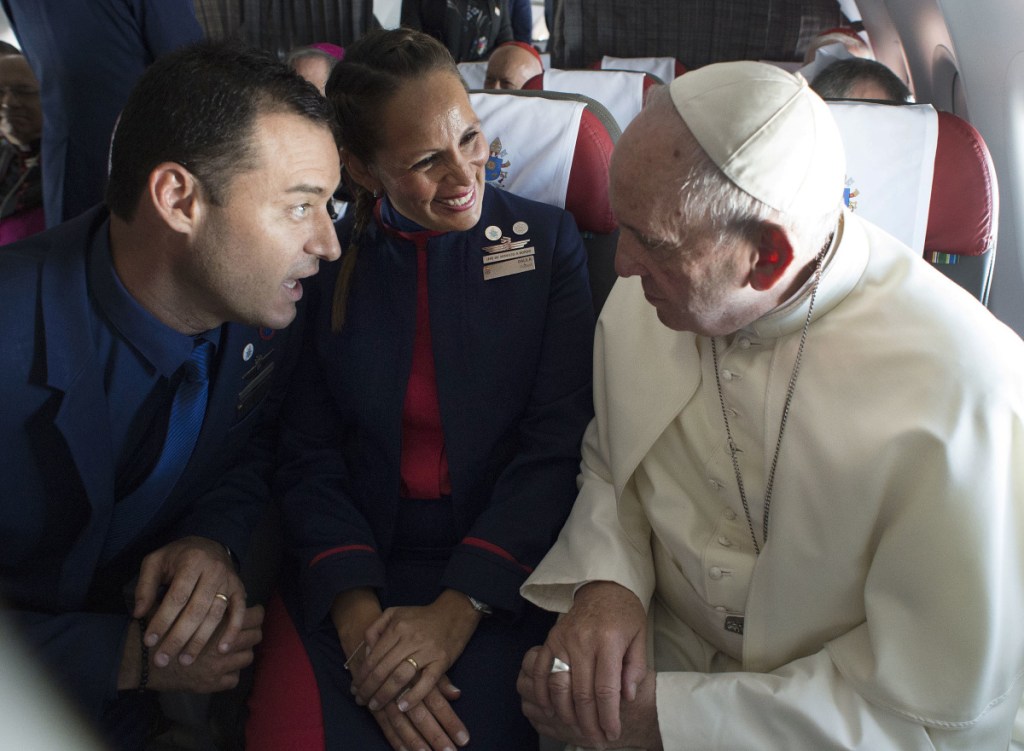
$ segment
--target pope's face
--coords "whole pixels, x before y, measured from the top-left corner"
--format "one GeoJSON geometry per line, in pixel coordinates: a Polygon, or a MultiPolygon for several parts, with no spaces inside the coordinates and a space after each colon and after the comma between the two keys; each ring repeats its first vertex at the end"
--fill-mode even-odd
{"type": "Polygon", "coordinates": [[[722,240],[701,222],[689,221],[681,213],[678,184],[691,167],[678,146],[681,138],[692,138],[673,113],[665,108],[644,110],[623,133],[613,154],[610,191],[612,206],[621,228],[615,259],[616,274],[624,277],[639,276],[646,300],[656,308],[659,319],[670,329],[708,335],[719,335],[733,332],[748,322],[743,294],[747,284],[746,264],[757,251],[747,240],[722,240]]]}

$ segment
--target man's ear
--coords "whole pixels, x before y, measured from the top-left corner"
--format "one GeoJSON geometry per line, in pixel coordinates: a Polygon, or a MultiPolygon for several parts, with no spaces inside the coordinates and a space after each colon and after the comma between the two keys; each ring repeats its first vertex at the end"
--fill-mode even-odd
{"type": "Polygon", "coordinates": [[[789,233],[777,224],[764,223],[761,228],[757,244],[755,261],[750,276],[750,284],[756,291],[767,291],[777,283],[789,267],[793,260],[794,250],[789,233]]]}
{"type": "Polygon", "coordinates": [[[365,189],[376,195],[382,190],[382,185],[379,179],[374,176],[368,165],[359,158],[346,149],[340,149],[340,156],[343,167],[354,181],[365,189]]]}
{"type": "Polygon", "coordinates": [[[200,189],[198,181],[187,168],[177,162],[165,162],[156,166],[150,173],[147,185],[149,197],[156,212],[170,228],[178,232],[191,233],[201,213],[200,189]]]}

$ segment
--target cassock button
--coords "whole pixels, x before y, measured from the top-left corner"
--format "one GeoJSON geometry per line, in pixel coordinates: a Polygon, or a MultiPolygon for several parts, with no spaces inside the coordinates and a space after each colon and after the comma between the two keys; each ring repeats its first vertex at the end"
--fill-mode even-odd
{"type": "Polygon", "coordinates": [[[722,568],[717,567],[711,567],[708,572],[710,578],[714,580],[718,580],[722,578],[723,574],[722,568]]]}

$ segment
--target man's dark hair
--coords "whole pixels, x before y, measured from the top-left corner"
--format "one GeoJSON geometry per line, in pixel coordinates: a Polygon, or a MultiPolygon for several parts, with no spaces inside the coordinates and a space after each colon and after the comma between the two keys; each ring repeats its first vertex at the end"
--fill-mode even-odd
{"type": "Polygon", "coordinates": [[[257,166],[253,134],[256,118],[263,114],[292,113],[334,131],[330,107],[315,88],[272,55],[231,42],[200,42],[161,57],[148,68],[133,90],[115,128],[111,154],[111,169],[105,198],[112,214],[130,222],[152,171],[158,164],[170,161],[182,164],[195,176],[212,203],[221,204],[228,186],[234,177],[257,166]]]}
{"type": "Polygon", "coordinates": [[[886,92],[885,101],[902,104],[913,103],[913,97],[907,85],[885,65],[876,61],[862,58],[851,58],[837,61],[825,68],[816,76],[810,87],[824,99],[838,99],[849,98],[854,85],[860,82],[874,82],[886,92]]]}

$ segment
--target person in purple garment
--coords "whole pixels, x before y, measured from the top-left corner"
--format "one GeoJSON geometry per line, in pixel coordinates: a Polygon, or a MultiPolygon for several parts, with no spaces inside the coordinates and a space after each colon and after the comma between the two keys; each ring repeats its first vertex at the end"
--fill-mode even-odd
{"type": "Polygon", "coordinates": [[[38,232],[44,228],[39,146],[42,124],[38,84],[25,58],[17,53],[0,56],[0,245],[4,245],[38,232]]]}

